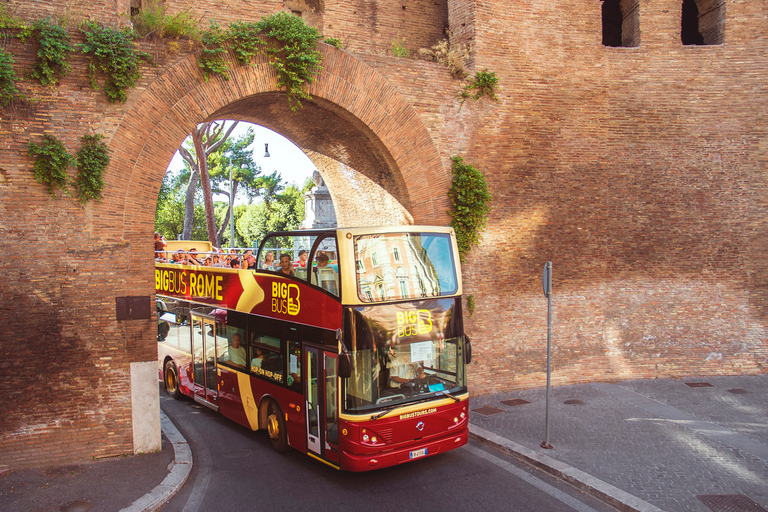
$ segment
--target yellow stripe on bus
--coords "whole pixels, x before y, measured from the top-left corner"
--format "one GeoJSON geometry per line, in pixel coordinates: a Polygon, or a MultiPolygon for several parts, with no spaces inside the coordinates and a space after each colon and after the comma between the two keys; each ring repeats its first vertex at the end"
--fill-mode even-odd
{"type": "Polygon", "coordinates": [[[250,376],[244,373],[236,372],[238,380],[238,385],[243,406],[243,408],[251,428],[254,431],[258,429],[258,408],[253,396],[252,389],[250,383],[250,376]]]}
{"type": "Polygon", "coordinates": [[[264,300],[265,294],[263,290],[256,281],[252,272],[240,270],[238,274],[243,290],[235,309],[243,312],[250,313],[253,308],[264,300]]]}

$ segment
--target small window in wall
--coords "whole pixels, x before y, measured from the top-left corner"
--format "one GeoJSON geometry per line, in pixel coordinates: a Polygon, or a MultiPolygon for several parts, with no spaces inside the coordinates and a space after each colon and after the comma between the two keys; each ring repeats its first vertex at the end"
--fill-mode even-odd
{"type": "Polygon", "coordinates": [[[681,18],[681,40],[683,45],[715,45],[724,43],[725,21],[725,0],[683,0],[681,18]]]}
{"type": "Polygon", "coordinates": [[[639,0],[602,0],[602,21],[603,35],[602,44],[606,46],[615,47],[638,47],[640,43],[639,12],[639,0]]]}

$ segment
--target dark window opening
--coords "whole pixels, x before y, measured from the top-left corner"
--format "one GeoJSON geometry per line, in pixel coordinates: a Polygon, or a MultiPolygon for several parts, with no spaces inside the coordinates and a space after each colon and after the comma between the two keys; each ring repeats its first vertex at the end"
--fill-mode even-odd
{"type": "Polygon", "coordinates": [[[725,14],[725,0],[683,0],[681,18],[681,40],[683,45],[711,45],[722,44],[724,40],[725,14]]]}
{"type": "Polygon", "coordinates": [[[602,7],[602,27],[603,33],[602,44],[611,47],[637,47],[640,43],[639,14],[639,0],[603,0],[602,7]]]}

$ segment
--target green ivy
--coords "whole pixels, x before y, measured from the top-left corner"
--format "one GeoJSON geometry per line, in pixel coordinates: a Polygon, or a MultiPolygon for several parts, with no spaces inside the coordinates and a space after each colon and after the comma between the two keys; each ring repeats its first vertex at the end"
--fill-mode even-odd
{"type": "Polygon", "coordinates": [[[99,200],[104,185],[103,178],[103,174],[110,162],[107,145],[101,140],[105,137],[100,134],[95,135],[86,135],[81,138],[82,145],[77,154],[76,161],[77,175],[76,180],[76,184],[78,191],[78,198],[82,204],[90,200],[99,200]]]}
{"type": "Polygon", "coordinates": [[[451,225],[456,233],[459,252],[462,263],[467,253],[479,242],[479,234],[485,226],[487,215],[490,209],[489,204],[491,199],[485,179],[482,173],[472,166],[464,163],[462,157],[454,156],[452,160],[452,182],[448,194],[452,204],[452,208],[448,213],[452,218],[451,225]]]}
{"type": "Polygon", "coordinates": [[[92,87],[97,90],[96,75],[98,70],[106,75],[104,86],[105,93],[111,103],[127,101],[126,89],[134,87],[141,76],[138,62],[142,58],[149,59],[149,54],[136,49],[133,42],[133,32],[127,29],[120,30],[101,26],[93,22],[88,22],[81,29],[85,37],[85,42],[80,45],[82,52],[90,55],[89,72],[92,87]]]}
{"type": "Polygon", "coordinates": [[[472,80],[465,86],[460,94],[463,103],[466,99],[470,98],[477,100],[484,96],[487,96],[495,101],[499,101],[495,94],[495,90],[498,84],[498,79],[494,72],[490,72],[486,69],[476,73],[472,80]]]}
{"type": "Polygon", "coordinates": [[[69,32],[62,26],[53,22],[48,18],[36,21],[32,26],[32,37],[38,41],[40,46],[31,76],[39,80],[43,86],[54,86],[58,84],[59,78],[65,76],[72,67],[65,61],[74,49],[70,42],[69,32]]]}
{"type": "Polygon", "coordinates": [[[340,39],[331,37],[328,37],[324,39],[325,43],[333,46],[337,48],[342,48],[342,43],[340,39]]]}
{"type": "Polygon", "coordinates": [[[310,99],[311,97],[304,89],[304,83],[313,83],[317,80],[313,76],[321,70],[322,55],[316,49],[317,42],[320,38],[319,32],[314,28],[309,26],[299,17],[283,12],[279,12],[268,17],[263,17],[257,24],[257,28],[268,37],[276,39],[279,43],[276,47],[268,45],[265,50],[270,59],[270,63],[278,74],[277,88],[286,87],[290,108],[294,111],[301,107],[300,99],[310,99]]]}
{"type": "Polygon", "coordinates": [[[16,96],[20,92],[15,88],[15,83],[18,79],[13,68],[14,61],[11,54],[0,48],[0,105],[7,106],[16,96]]]}
{"type": "Polygon", "coordinates": [[[72,163],[72,158],[67,152],[64,144],[53,136],[46,134],[43,138],[43,142],[40,146],[30,141],[27,144],[29,155],[35,158],[35,162],[33,166],[34,171],[34,175],[38,182],[46,186],[51,197],[56,198],[55,189],[59,188],[68,195],[71,195],[67,187],[70,180],[68,173],[68,169],[72,163]]]}
{"type": "Polygon", "coordinates": [[[224,58],[227,51],[225,44],[228,38],[228,34],[215,22],[211,21],[209,29],[204,32],[202,38],[203,47],[201,56],[198,59],[198,64],[203,71],[205,80],[209,81],[209,74],[218,74],[229,81],[229,68],[224,58]]]}
{"type": "Polygon", "coordinates": [[[234,53],[239,64],[249,64],[256,55],[264,51],[259,49],[267,43],[262,39],[258,25],[254,22],[233,22],[229,27],[231,41],[230,46],[234,53]]]}
{"type": "Polygon", "coordinates": [[[471,318],[472,315],[473,316],[475,309],[476,306],[475,299],[474,295],[467,295],[466,300],[467,311],[469,312],[471,318]]]}

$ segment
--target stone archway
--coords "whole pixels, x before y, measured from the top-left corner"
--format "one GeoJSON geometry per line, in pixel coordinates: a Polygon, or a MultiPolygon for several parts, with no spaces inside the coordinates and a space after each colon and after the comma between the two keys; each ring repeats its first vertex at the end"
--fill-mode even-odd
{"type": "MultiPolygon", "coordinates": [[[[115,296],[153,296],[151,235],[157,194],[169,161],[179,144],[198,123],[214,119],[229,118],[254,122],[280,132],[301,147],[350,166],[385,189],[406,208],[416,223],[446,223],[447,195],[434,193],[448,188],[449,173],[444,167],[432,140],[413,107],[377,72],[348,53],[322,44],[324,69],[310,89],[312,97],[299,111],[291,112],[284,94],[274,90],[276,77],[265,59],[252,66],[239,66],[233,62],[230,81],[214,78],[204,83],[193,55],[178,63],[152,84],[122,119],[109,142],[112,158],[104,202],[122,207],[111,212],[101,225],[126,247],[131,262],[122,282],[115,286],[115,296]]],[[[152,343],[151,322],[125,323],[125,337],[148,349],[137,351],[132,364],[132,401],[135,448],[140,436],[152,436],[151,429],[139,434],[139,425],[153,425],[156,418],[142,418],[140,410],[149,415],[157,414],[149,404],[157,398],[149,390],[144,403],[133,382],[146,381],[157,370],[149,348],[152,343]]],[[[141,443],[151,448],[152,440],[141,443]]]]}

